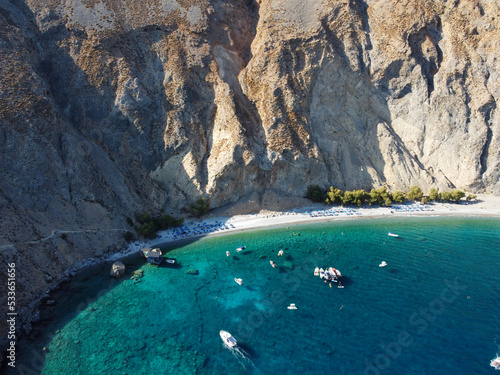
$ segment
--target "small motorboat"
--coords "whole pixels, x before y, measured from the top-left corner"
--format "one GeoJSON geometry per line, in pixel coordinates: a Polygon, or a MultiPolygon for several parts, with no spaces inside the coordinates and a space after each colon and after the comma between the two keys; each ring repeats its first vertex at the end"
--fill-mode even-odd
{"type": "Polygon", "coordinates": [[[278,256],[283,256],[283,252],[284,254],[283,250],[281,250],[278,252],[278,256]]]}
{"type": "Polygon", "coordinates": [[[242,285],[243,285],[243,282],[241,278],[234,278],[234,280],[237,284],[242,285]]]}
{"type": "Polygon", "coordinates": [[[384,261],[382,261],[379,265],[379,267],[383,267],[387,266],[387,263],[384,261]]]}
{"type": "Polygon", "coordinates": [[[270,262],[271,266],[274,268],[278,267],[277,266],[275,262],[271,261],[270,262]]]}
{"type": "Polygon", "coordinates": [[[497,355],[497,357],[491,360],[490,365],[490,366],[495,368],[496,370],[500,370],[500,356],[497,355]]]}
{"type": "Polygon", "coordinates": [[[319,276],[320,274],[320,270],[317,266],[314,271],[314,276],[319,276]]]}
{"type": "Polygon", "coordinates": [[[221,330],[220,332],[220,336],[225,345],[226,344],[229,348],[234,348],[237,346],[237,342],[231,334],[225,331],[221,330]]]}
{"type": "Polygon", "coordinates": [[[230,256],[230,252],[228,251],[226,251],[226,256],[229,257],[230,256]]]}
{"type": "Polygon", "coordinates": [[[330,270],[333,271],[334,275],[338,277],[342,277],[342,276],[339,270],[332,267],[331,266],[330,270]]]}
{"type": "Polygon", "coordinates": [[[319,275],[321,279],[324,279],[325,277],[325,272],[323,268],[320,268],[319,271],[319,275]]]}
{"type": "Polygon", "coordinates": [[[293,310],[297,309],[296,305],[293,303],[291,303],[290,306],[287,307],[288,309],[293,310]]]}
{"type": "Polygon", "coordinates": [[[246,246],[243,246],[239,247],[235,250],[238,252],[242,251],[242,250],[246,249],[246,246]]]}
{"type": "Polygon", "coordinates": [[[399,237],[399,235],[397,234],[395,234],[391,232],[390,233],[389,231],[388,236],[395,237],[399,237]]]}
{"type": "Polygon", "coordinates": [[[170,264],[175,264],[173,265],[177,264],[177,263],[176,259],[172,258],[165,258],[165,261],[170,264]]]}

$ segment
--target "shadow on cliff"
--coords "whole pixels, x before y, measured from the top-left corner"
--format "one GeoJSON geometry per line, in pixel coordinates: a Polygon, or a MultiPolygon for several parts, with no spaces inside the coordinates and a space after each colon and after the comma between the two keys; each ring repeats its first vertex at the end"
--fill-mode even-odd
{"type": "Polygon", "coordinates": [[[403,65],[396,62],[388,67],[376,81],[370,72],[370,56],[368,52],[372,49],[367,11],[368,7],[364,1],[354,1],[344,4],[338,4],[335,9],[321,19],[321,39],[326,41],[321,67],[317,73],[311,101],[310,114],[314,138],[322,152],[325,164],[329,170],[329,183],[346,191],[363,188],[367,190],[385,184],[391,189],[393,181],[397,184],[410,184],[412,176],[429,176],[427,172],[415,153],[408,149],[393,127],[391,112],[388,102],[395,95],[404,96],[411,92],[411,86],[400,93],[392,93],[389,89],[389,81],[399,78],[403,65]],[[345,22],[341,19],[346,15],[354,18],[357,22],[345,22]]]}

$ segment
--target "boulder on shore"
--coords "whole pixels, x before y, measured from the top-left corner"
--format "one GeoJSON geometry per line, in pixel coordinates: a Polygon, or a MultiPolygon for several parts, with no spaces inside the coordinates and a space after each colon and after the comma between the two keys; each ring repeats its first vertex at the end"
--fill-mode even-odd
{"type": "Polygon", "coordinates": [[[117,262],[113,263],[110,273],[111,276],[117,278],[123,276],[125,272],[125,265],[121,262],[119,261],[115,261],[117,262]]]}

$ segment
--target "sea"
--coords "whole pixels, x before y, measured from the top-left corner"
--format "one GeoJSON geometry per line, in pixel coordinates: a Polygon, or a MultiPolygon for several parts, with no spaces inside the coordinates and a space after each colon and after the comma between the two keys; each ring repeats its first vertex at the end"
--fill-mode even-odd
{"type": "Polygon", "coordinates": [[[480,217],[399,217],[395,218],[364,219],[283,226],[202,238],[162,248],[167,256],[177,259],[179,266],[152,266],[136,255],[126,258],[126,276],[118,280],[109,277],[110,263],[83,270],[53,297],[56,303],[43,309],[40,323],[34,326],[30,339],[18,343],[16,369],[5,369],[7,374],[81,375],[98,374],[366,374],[487,374],[496,371],[489,363],[500,351],[500,219],[480,217]],[[315,267],[334,267],[342,273],[342,289],[335,282],[326,283],[314,274],[315,267]],[[221,329],[231,333],[239,345],[234,350],[226,347],[219,336],[221,329]],[[244,285],[238,285],[233,278],[241,278],[244,285]],[[241,253],[235,250],[241,246],[247,246],[241,253]],[[387,236],[390,231],[400,237],[387,236]],[[287,309],[293,303],[298,309],[287,309]]]}

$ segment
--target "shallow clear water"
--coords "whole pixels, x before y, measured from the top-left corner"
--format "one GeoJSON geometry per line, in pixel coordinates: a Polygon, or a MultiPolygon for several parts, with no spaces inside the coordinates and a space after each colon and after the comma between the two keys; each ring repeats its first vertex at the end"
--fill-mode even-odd
{"type": "Polygon", "coordinates": [[[181,263],[181,268],[155,267],[139,263],[144,275],[139,283],[126,279],[119,283],[110,281],[107,266],[96,275],[81,277],[67,287],[66,295],[50,311],[55,316],[35,343],[24,345],[18,364],[30,369],[42,368],[41,374],[275,374],[279,373],[294,374],[482,374],[493,371],[488,362],[500,351],[500,220],[484,218],[434,218],[358,220],[294,226],[207,238],[171,250],[169,254],[181,263]],[[338,268],[344,276],[344,290],[329,286],[313,275],[315,266],[338,268]],[[225,348],[219,336],[219,330],[230,331],[242,348],[237,352],[225,348]],[[41,347],[46,347],[44,362],[40,361],[41,347]],[[244,286],[234,283],[234,277],[243,278],[244,286]],[[240,245],[248,246],[240,254],[234,250],[240,245]],[[294,302],[299,309],[290,311],[286,307],[294,302]],[[198,269],[199,275],[186,274],[189,269],[198,269]],[[384,268],[377,267],[383,259],[389,264],[384,268]],[[400,238],[388,237],[389,231],[399,234],[400,238]],[[284,249],[284,257],[277,257],[279,249],[284,249]],[[270,260],[275,261],[279,267],[271,268],[270,260]]]}

